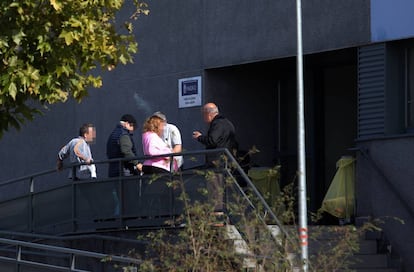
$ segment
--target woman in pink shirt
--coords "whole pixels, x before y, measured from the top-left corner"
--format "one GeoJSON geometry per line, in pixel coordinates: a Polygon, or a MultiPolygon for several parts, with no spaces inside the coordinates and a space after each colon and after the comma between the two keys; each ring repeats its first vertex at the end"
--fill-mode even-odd
{"type": "MultiPolygon", "coordinates": [[[[160,118],[156,116],[150,116],[145,122],[143,126],[142,142],[143,150],[144,155],[149,156],[168,154],[174,152],[168,146],[162,139],[163,130],[165,125],[165,121],[160,118]]],[[[170,170],[177,171],[177,163],[173,159],[173,164],[171,168],[171,157],[158,157],[145,160],[143,164],[143,170],[144,174],[163,173],[169,173],[170,170]]]]}

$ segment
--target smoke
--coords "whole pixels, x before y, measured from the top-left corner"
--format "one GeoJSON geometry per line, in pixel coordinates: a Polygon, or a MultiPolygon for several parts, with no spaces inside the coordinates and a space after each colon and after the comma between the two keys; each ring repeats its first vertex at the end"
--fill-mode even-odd
{"type": "Polygon", "coordinates": [[[135,93],[133,97],[137,107],[139,111],[141,111],[146,115],[144,116],[149,116],[152,112],[151,107],[148,102],[143,99],[138,93],[135,93]]]}

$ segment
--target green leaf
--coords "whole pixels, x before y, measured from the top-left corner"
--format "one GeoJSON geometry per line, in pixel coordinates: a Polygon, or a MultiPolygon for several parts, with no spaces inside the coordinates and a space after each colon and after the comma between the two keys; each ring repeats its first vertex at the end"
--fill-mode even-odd
{"type": "Polygon", "coordinates": [[[40,79],[39,70],[33,69],[31,69],[30,73],[30,77],[31,79],[36,81],[40,79]]]}
{"type": "Polygon", "coordinates": [[[65,41],[66,45],[71,45],[73,41],[73,34],[72,32],[68,32],[65,30],[63,30],[59,36],[59,38],[63,38],[65,41]]]}
{"type": "Polygon", "coordinates": [[[25,35],[21,29],[19,32],[15,33],[12,37],[13,42],[17,45],[20,45],[21,43],[22,38],[25,36],[25,35]]]}
{"type": "Polygon", "coordinates": [[[14,100],[16,99],[17,91],[17,90],[16,86],[14,82],[11,82],[8,88],[8,91],[10,95],[13,99],[14,100]]]}
{"type": "Polygon", "coordinates": [[[12,56],[8,61],[8,65],[11,67],[16,67],[18,63],[18,59],[17,56],[12,56]]]}
{"type": "Polygon", "coordinates": [[[53,7],[56,11],[58,11],[62,10],[62,4],[57,0],[50,0],[50,2],[53,7]]]}

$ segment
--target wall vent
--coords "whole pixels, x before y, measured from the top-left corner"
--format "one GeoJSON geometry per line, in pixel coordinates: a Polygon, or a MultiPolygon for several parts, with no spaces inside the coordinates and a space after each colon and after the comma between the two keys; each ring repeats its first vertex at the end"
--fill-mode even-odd
{"type": "Polygon", "coordinates": [[[386,57],[386,48],[385,44],[377,44],[373,45],[360,47],[358,51],[358,138],[365,138],[374,136],[385,135],[385,85],[386,65],[385,61],[386,57]]]}

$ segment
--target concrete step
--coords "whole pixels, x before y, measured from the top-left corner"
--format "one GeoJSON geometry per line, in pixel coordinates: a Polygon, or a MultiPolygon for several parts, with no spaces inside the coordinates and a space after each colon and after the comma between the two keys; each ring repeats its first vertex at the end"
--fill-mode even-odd
{"type": "MultiPolygon", "coordinates": [[[[400,271],[396,268],[391,267],[389,259],[389,255],[378,250],[379,243],[383,238],[383,234],[379,231],[368,231],[363,236],[359,242],[359,251],[353,255],[351,262],[353,263],[350,267],[353,271],[358,272],[397,272],[400,271]]],[[[315,254],[328,250],[333,247],[340,236],[340,228],[338,231],[338,226],[311,226],[309,229],[310,237],[314,234],[314,240],[309,240],[309,254],[315,254]]]]}
{"type": "MultiPolygon", "coordinates": [[[[359,251],[352,256],[350,260],[353,264],[349,266],[353,271],[358,272],[398,272],[398,268],[391,268],[388,255],[378,251],[378,244],[383,235],[378,232],[367,232],[361,239],[359,242],[359,251]]],[[[339,226],[310,226],[309,232],[312,239],[309,239],[309,244],[308,249],[311,260],[312,256],[317,258],[318,254],[324,254],[324,252],[329,253],[336,244],[343,237],[342,235],[343,227],[339,226]]],[[[281,232],[279,227],[274,225],[268,225],[268,228],[278,242],[281,232]]],[[[243,238],[240,236],[234,237],[234,230],[229,232],[232,239],[239,242],[234,244],[240,249],[246,250],[245,245],[241,245],[240,242],[243,238]]]]}
{"type": "MultiPolygon", "coordinates": [[[[351,271],[356,272],[396,272],[400,271],[398,269],[390,268],[372,268],[374,269],[367,268],[357,268],[359,269],[354,269],[351,271]]],[[[340,270],[336,271],[339,272],[344,272],[346,271],[340,270]]],[[[349,271],[348,269],[347,271],[349,271]]]]}
{"type": "Polygon", "coordinates": [[[355,263],[350,266],[352,268],[367,268],[371,269],[388,268],[388,256],[384,254],[355,254],[353,260],[351,260],[355,263]]]}
{"type": "MultiPolygon", "coordinates": [[[[233,240],[233,244],[235,252],[239,254],[246,255],[253,255],[253,253],[244,239],[236,227],[237,226],[231,225],[226,225],[226,229],[227,239],[233,240]]],[[[243,268],[248,269],[253,269],[257,267],[258,265],[256,261],[252,258],[244,258],[243,261],[243,268]]]]}
{"type": "MultiPolygon", "coordinates": [[[[315,254],[315,255],[323,251],[328,252],[335,246],[336,242],[335,240],[311,240],[313,241],[309,241],[309,246],[308,248],[309,254],[315,254]]],[[[377,248],[377,241],[373,240],[361,240],[359,243],[359,250],[357,254],[374,254],[378,253],[377,248]]]]}
{"type": "Polygon", "coordinates": [[[378,247],[377,249],[378,242],[375,240],[361,240],[359,243],[359,249],[358,254],[376,254],[378,251],[378,247]]]}

